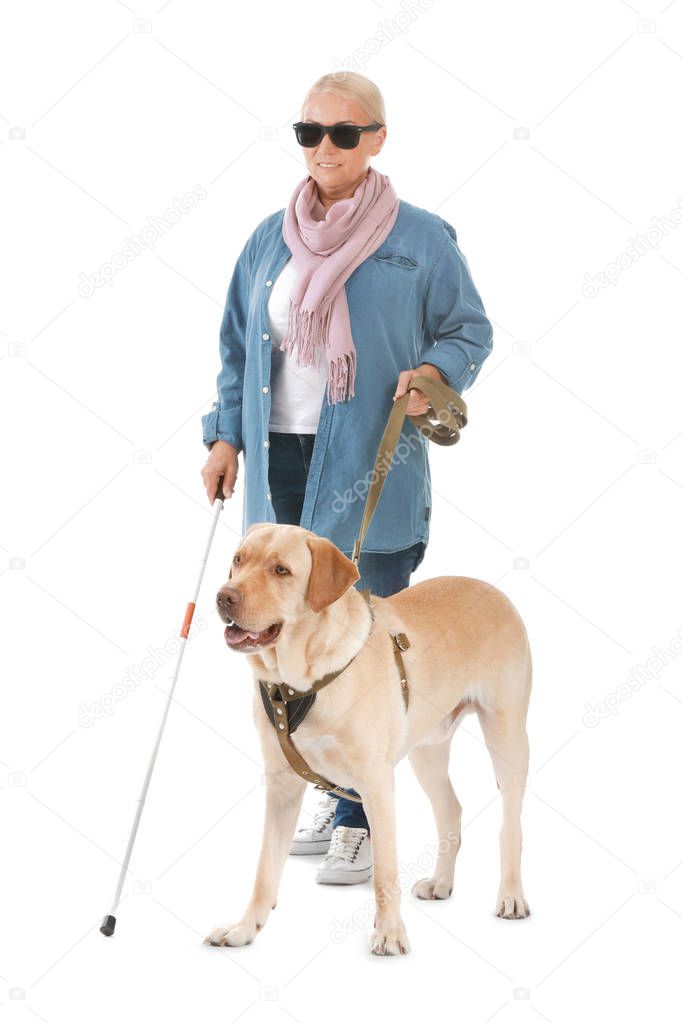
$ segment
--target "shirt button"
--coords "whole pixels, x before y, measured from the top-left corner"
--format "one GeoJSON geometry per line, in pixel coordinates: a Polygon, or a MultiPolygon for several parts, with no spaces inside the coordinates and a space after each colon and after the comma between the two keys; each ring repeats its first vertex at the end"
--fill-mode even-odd
{"type": "Polygon", "coordinates": [[[267,341],[271,338],[270,337],[269,333],[265,332],[267,333],[263,333],[262,336],[263,341],[267,341]]]}
{"type": "Polygon", "coordinates": [[[266,394],[269,392],[269,388],[267,385],[262,387],[262,391],[265,395],[266,394]]]}
{"type": "Polygon", "coordinates": [[[265,283],[266,287],[271,287],[272,285],[272,280],[267,280],[265,283]]]}
{"type": "Polygon", "coordinates": [[[267,448],[270,446],[270,442],[269,440],[265,440],[264,443],[264,447],[267,448]]]}
{"type": "Polygon", "coordinates": [[[469,366],[469,370],[472,371],[476,368],[476,364],[472,362],[469,366]]]}
{"type": "Polygon", "coordinates": [[[266,495],[267,500],[271,500],[271,493],[268,491],[266,495]]]}

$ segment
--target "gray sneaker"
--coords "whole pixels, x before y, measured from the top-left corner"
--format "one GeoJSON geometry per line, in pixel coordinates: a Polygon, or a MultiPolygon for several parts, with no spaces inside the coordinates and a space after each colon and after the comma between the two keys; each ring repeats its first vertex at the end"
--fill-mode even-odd
{"type": "Polygon", "coordinates": [[[325,792],[320,801],[318,809],[313,819],[312,825],[300,828],[296,832],[290,848],[290,855],[325,854],[329,848],[332,835],[332,823],[335,813],[338,799],[325,792]]]}

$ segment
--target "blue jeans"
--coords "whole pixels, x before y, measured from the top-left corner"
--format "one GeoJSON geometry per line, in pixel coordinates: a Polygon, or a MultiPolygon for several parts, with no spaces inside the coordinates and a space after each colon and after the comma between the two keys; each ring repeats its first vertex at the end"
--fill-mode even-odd
{"type": "MultiPolygon", "coordinates": [[[[304,500],[307,478],[316,434],[289,434],[269,431],[269,485],[277,523],[299,524],[304,500]]],[[[422,540],[407,549],[389,553],[373,553],[361,551],[358,567],[362,577],[354,584],[358,588],[369,588],[374,595],[387,597],[409,586],[411,574],[423,559],[426,547],[422,540]]],[[[340,825],[370,829],[362,804],[339,797],[333,827],[340,825]]]]}

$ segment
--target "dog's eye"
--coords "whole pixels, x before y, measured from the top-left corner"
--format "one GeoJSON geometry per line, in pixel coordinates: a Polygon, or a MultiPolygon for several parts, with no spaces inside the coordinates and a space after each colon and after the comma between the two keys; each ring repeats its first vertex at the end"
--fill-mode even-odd
{"type": "Polygon", "coordinates": [[[237,566],[240,562],[240,558],[239,554],[235,554],[233,558],[233,565],[237,566]]]}
{"type": "Polygon", "coordinates": [[[278,564],[275,568],[275,573],[281,575],[290,574],[288,569],[285,565],[278,564]]]}

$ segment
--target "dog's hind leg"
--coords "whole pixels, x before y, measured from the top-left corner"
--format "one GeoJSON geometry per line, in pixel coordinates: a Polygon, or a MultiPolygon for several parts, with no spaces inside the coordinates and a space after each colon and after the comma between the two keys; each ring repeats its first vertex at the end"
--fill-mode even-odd
{"type": "Polygon", "coordinates": [[[491,756],[498,787],[502,798],[503,816],[500,838],[501,876],[496,906],[496,915],[510,920],[528,916],[530,911],[523,892],[521,877],[521,853],[522,847],[521,812],[527,775],[529,754],[528,741],[523,715],[510,711],[497,711],[478,708],[478,714],[485,741],[491,756]]]}
{"type": "Polygon", "coordinates": [[[450,737],[438,744],[413,747],[409,754],[409,760],[419,782],[430,801],[435,817],[438,834],[438,853],[432,877],[418,880],[412,888],[412,894],[421,899],[447,899],[452,892],[456,857],[461,843],[461,826],[462,808],[453,789],[448,772],[450,748],[450,737]]]}

